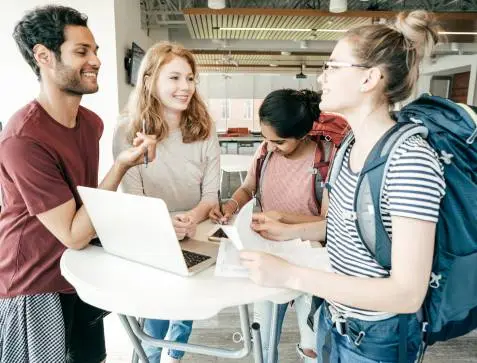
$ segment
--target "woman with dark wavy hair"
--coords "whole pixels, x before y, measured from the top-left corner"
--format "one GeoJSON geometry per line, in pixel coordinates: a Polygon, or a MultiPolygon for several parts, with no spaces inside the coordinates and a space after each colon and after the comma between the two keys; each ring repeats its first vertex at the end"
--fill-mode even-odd
{"type": "MultiPolygon", "coordinates": [[[[145,130],[152,135],[156,135],[158,141],[156,151],[158,158],[154,164],[144,165],[130,169],[121,182],[124,192],[160,198],[165,201],[170,212],[181,212],[172,218],[177,237],[181,240],[186,237],[192,237],[195,233],[196,225],[207,218],[210,209],[217,201],[217,192],[219,188],[219,171],[220,149],[213,123],[204,103],[196,91],[197,69],[192,53],[178,44],[167,42],[160,42],[151,47],[147,52],[140,66],[137,85],[132,93],[126,110],[122,116],[114,137],[113,149],[115,157],[124,149],[128,147],[137,133],[145,130]]],[[[192,321],[179,321],[155,320],[146,319],[145,330],[153,337],[163,339],[168,331],[172,341],[187,342],[192,326],[192,321]]],[[[161,349],[146,345],[146,352],[151,362],[160,362],[161,349]]],[[[180,360],[184,353],[180,351],[169,350],[169,359],[174,362],[180,360]]]]}
{"type": "MultiPolygon", "coordinates": [[[[316,155],[321,149],[316,139],[309,135],[315,121],[320,118],[319,104],[321,100],[321,94],[311,90],[278,89],[273,91],[266,96],[259,110],[261,132],[265,140],[256,152],[244,182],[221,208],[217,205],[210,211],[209,218],[220,223],[228,223],[234,214],[255,196],[262,210],[262,217],[280,221],[288,226],[296,226],[306,222],[311,225],[323,219],[320,215],[320,209],[316,199],[313,179],[310,170],[314,165],[316,155]],[[259,172],[257,168],[265,153],[269,155],[266,168],[263,165],[259,172]],[[261,183],[257,177],[261,177],[261,183]]],[[[280,340],[281,330],[289,304],[293,305],[297,314],[300,337],[296,351],[305,363],[315,362],[314,342],[316,336],[306,322],[311,303],[311,295],[303,294],[290,303],[279,304],[278,317],[278,341],[280,340]]],[[[254,303],[254,321],[260,323],[261,339],[264,361],[268,362],[269,347],[271,346],[269,337],[272,324],[272,303],[268,301],[254,303]]],[[[275,362],[279,362],[277,346],[275,347],[275,362]]]]}

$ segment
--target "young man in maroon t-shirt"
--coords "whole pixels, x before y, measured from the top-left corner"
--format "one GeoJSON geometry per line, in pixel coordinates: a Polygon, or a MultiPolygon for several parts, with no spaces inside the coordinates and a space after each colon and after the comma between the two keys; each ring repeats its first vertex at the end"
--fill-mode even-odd
{"type": "MultiPolygon", "coordinates": [[[[95,232],[76,189],[78,185],[98,187],[99,140],[103,130],[103,123],[96,114],[79,105],[83,94],[95,93],[98,89],[97,76],[100,66],[95,39],[87,26],[87,17],[73,9],[60,6],[47,6],[28,12],[16,26],[13,35],[23,56],[38,77],[41,88],[38,97],[13,115],[0,135],[0,187],[3,193],[0,229],[0,362],[61,362],[94,363],[104,361],[106,355],[102,319],[104,312],[81,301],[60,273],[60,257],[66,248],[82,249],[89,244],[95,232]]],[[[145,150],[150,160],[155,158],[155,139],[139,133],[133,147],[121,154],[98,188],[116,190],[121,179],[129,167],[142,163],[145,150]]]]}

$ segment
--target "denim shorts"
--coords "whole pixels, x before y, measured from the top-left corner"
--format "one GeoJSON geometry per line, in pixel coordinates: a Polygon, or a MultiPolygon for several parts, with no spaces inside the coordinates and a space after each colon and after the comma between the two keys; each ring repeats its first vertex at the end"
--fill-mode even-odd
{"type": "MultiPolygon", "coordinates": [[[[347,317],[344,331],[339,332],[337,328],[332,322],[328,304],[324,303],[320,313],[317,337],[318,363],[395,363],[399,362],[398,352],[399,348],[399,316],[395,316],[388,319],[377,321],[367,321],[347,317]]],[[[408,316],[407,350],[408,354],[407,363],[415,362],[421,349],[422,335],[421,325],[414,313],[408,316]]]]}

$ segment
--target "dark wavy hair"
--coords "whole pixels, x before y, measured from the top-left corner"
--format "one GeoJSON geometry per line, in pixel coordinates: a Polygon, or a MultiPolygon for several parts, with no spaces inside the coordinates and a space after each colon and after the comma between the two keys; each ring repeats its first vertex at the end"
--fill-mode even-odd
{"type": "Polygon", "coordinates": [[[35,45],[42,44],[54,53],[57,59],[61,61],[61,53],[60,46],[65,42],[64,33],[64,28],[69,25],[83,26],[87,28],[87,16],[70,7],[54,5],[43,6],[36,8],[27,12],[14,28],[13,37],[22,55],[40,80],[40,70],[34,57],[33,49],[35,45]]]}
{"type": "Polygon", "coordinates": [[[311,90],[304,89],[299,91],[291,89],[280,89],[271,92],[267,95],[259,109],[259,114],[260,122],[271,126],[279,137],[300,139],[307,135],[312,129],[314,121],[318,120],[320,115],[319,103],[321,102],[321,94],[311,90]]]}

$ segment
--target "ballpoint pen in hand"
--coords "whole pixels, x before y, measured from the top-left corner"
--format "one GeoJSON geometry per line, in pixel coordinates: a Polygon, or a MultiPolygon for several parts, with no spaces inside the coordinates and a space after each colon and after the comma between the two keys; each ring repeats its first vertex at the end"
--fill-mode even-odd
{"type": "Polygon", "coordinates": [[[220,188],[218,191],[218,200],[220,213],[223,215],[223,210],[221,198],[220,188]]]}
{"type": "MultiPolygon", "coordinates": [[[[147,149],[144,153],[144,162],[146,168],[148,164],[148,151],[147,149]]],[[[144,118],[142,121],[142,131],[145,136],[146,134],[146,122],[144,118]]]]}

